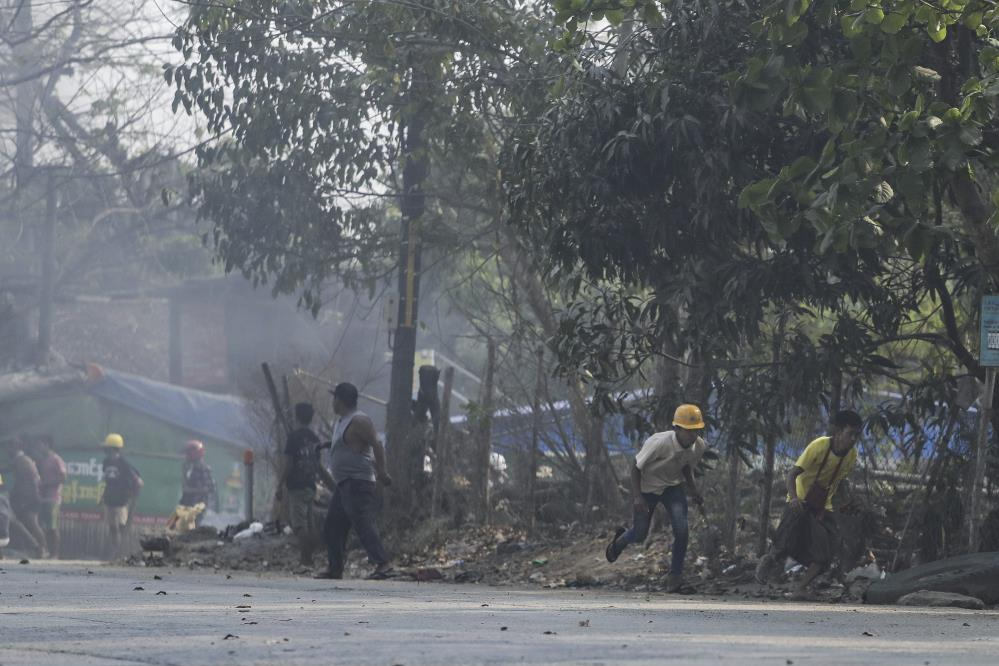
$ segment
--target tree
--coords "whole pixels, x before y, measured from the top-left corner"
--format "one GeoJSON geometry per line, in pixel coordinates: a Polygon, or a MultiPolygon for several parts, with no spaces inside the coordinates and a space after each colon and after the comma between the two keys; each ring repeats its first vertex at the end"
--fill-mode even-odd
{"type": "MultiPolygon", "coordinates": [[[[185,147],[172,125],[156,115],[166,87],[158,75],[156,44],[169,41],[154,3],[72,1],[49,3],[12,0],[0,8],[0,73],[0,110],[15,122],[13,140],[0,141],[0,161],[7,179],[0,191],[7,213],[2,220],[3,254],[0,258],[4,290],[17,296],[21,319],[34,309],[40,313],[35,349],[8,362],[46,364],[55,300],[88,289],[134,288],[135,281],[169,274],[169,255],[181,247],[197,256],[197,240],[182,202],[161,203],[161,193],[182,183],[177,156],[185,147]]],[[[198,256],[201,271],[208,268],[207,258],[198,256]]]]}
{"type": "MultiPolygon", "coordinates": [[[[898,387],[913,397],[931,390],[940,400],[952,396],[956,386],[953,357],[976,373],[960,304],[977,285],[970,249],[982,227],[968,226],[963,242],[939,242],[949,213],[945,191],[967,199],[966,176],[988,174],[988,162],[952,166],[951,177],[935,189],[930,181],[912,183],[914,202],[894,213],[909,220],[890,229],[878,215],[898,205],[898,188],[886,178],[910,158],[883,154],[885,127],[902,115],[883,112],[899,81],[913,85],[912,105],[934,70],[909,60],[896,70],[901,52],[916,58],[927,39],[943,38],[938,29],[916,36],[878,50],[885,37],[860,34],[879,30],[876,8],[802,4],[758,10],[734,3],[684,6],[651,1],[599,3],[554,3],[566,31],[555,47],[570,63],[535,127],[526,128],[508,148],[506,169],[513,221],[548,251],[548,267],[575,286],[558,340],[562,367],[584,367],[602,393],[637,380],[679,388],[667,400],[711,394],[714,421],[751,451],[763,442],[767,453],[784,428],[785,409],[855,404],[869,388],[898,387]],[[613,28],[631,15],[636,18],[625,68],[613,28]],[[824,65],[851,51],[875,56],[876,63],[857,57],[835,73],[824,65]],[[836,21],[847,12],[857,39],[845,40],[836,21]],[[863,87],[871,100],[851,93],[849,87],[863,87]],[[928,363],[945,371],[926,372],[928,363]]],[[[935,149],[921,139],[910,146],[926,155],[979,154],[975,127],[959,127],[956,102],[949,133],[935,149]]],[[[924,401],[905,402],[907,420],[933,412],[924,401]]],[[[961,81],[976,101],[978,81],[961,81]]],[[[917,117],[930,102],[923,96],[917,117]]]]}
{"type": "MultiPolygon", "coordinates": [[[[423,238],[434,233],[425,214],[425,185],[432,164],[450,151],[468,149],[481,113],[488,113],[506,84],[502,77],[517,60],[518,40],[530,33],[535,18],[521,2],[484,3],[468,6],[437,0],[414,2],[286,2],[255,0],[231,6],[197,2],[174,41],[187,62],[164,73],[177,87],[176,105],[201,114],[216,141],[198,151],[200,169],[192,183],[202,217],[213,221],[213,242],[227,270],[238,269],[256,282],[272,281],[275,291],[288,292],[303,287],[303,304],[316,310],[323,284],[334,275],[354,285],[399,268],[399,319],[395,334],[388,425],[389,446],[403,448],[409,424],[423,238]],[[401,224],[398,233],[386,224],[398,215],[401,224]]],[[[396,468],[396,474],[405,494],[418,470],[396,468]]],[[[396,461],[416,458],[400,454],[396,461]]]]}

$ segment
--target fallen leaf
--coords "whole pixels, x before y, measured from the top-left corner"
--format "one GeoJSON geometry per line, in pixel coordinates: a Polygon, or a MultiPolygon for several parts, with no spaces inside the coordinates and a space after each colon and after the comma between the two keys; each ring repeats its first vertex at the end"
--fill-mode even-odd
{"type": "Polygon", "coordinates": [[[557,632],[552,631],[548,630],[543,632],[544,635],[557,635],[557,632]]]}
{"type": "Polygon", "coordinates": [[[27,559],[23,559],[19,561],[19,564],[24,565],[30,564],[30,561],[27,559]]]}
{"type": "Polygon", "coordinates": [[[243,597],[249,598],[253,596],[252,595],[247,593],[245,593],[244,592],[243,597]]]}
{"type": "Polygon", "coordinates": [[[502,626],[501,628],[500,626],[500,631],[507,631],[508,629],[508,627],[506,626],[502,626]]]}
{"type": "Polygon", "coordinates": [[[155,595],[167,595],[167,592],[163,591],[159,591],[155,593],[157,594],[155,595]]]}
{"type": "Polygon", "coordinates": [[[228,634],[223,637],[223,640],[236,639],[240,638],[238,637],[240,636],[232,634],[228,634]]]}
{"type": "Polygon", "coordinates": [[[863,631],[861,635],[869,637],[874,637],[874,634],[867,631],[863,631]]]}
{"type": "Polygon", "coordinates": [[[238,605],[234,607],[238,609],[247,609],[252,607],[249,605],[238,605]]]}
{"type": "Polygon", "coordinates": [[[154,580],[163,580],[161,576],[157,575],[154,575],[154,580]]]}
{"type": "Polygon", "coordinates": [[[133,588],[133,591],[144,591],[144,588],[140,586],[137,586],[133,588]]]}

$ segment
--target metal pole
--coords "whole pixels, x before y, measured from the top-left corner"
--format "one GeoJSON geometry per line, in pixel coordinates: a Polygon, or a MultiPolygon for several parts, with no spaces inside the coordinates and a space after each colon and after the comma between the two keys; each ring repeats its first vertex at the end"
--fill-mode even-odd
{"type": "Polygon", "coordinates": [[[996,367],[986,367],[986,373],[985,384],[979,406],[979,412],[980,420],[975,449],[973,476],[970,491],[968,518],[968,546],[969,552],[976,552],[978,547],[978,537],[979,517],[981,502],[981,488],[983,483],[987,456],[987,441],[988,429],[991,419],[993,398],[996,381],[996,367]]]}
{"type": "Polygon", "coordinates": [[[539,347],[537,351],[537,376],[534,399],[532,407],[532,429],[528,486],[529,508],[529,532],[533,534],[535,527],[537,507],[536,490],[536,481],[538,469],[539,449],[539,441],[541,425],[541,401],[544,384],[544,347],[539,347]]]}
{"type": "Polygon", "coordinates": [[[244,467],[245,509],[246,520],[252,523],[254,515],[254,453],[252,449],[245,449],[243,457],[244,467]]]}

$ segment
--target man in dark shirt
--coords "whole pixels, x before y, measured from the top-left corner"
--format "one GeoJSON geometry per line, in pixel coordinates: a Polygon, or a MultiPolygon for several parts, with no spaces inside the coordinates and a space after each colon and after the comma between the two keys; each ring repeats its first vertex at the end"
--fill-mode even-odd
{"type": "Polygon", "coordinates": [[[310,426],[314,416],[314,408],[310,403],[296,403],[294,409],[297,428],[289,434],[285,451],[286,459],[281,487],[286,489],[289,522],[298,540],[300,552],[300,563],[305,566],[311,566],[317,538],[313,524],[312,512],[316,493],[316,483],[320,474],[317,447],[321,442],[310,426]]]}
{"type": "Polygon", "coordinates": [[[136,469],[129,464],[121,454],[124,444],[122,436],[116,433],[111,433],[106,438],[104,443],[105,457],[102,470],[105,487],[100,503],[105,507],[105,516],[109,531],[110,541],[109,556],[111,560],[118,555],[128,521],[130,504],[137,495],[143,484],[141,477],[136,469]]]}

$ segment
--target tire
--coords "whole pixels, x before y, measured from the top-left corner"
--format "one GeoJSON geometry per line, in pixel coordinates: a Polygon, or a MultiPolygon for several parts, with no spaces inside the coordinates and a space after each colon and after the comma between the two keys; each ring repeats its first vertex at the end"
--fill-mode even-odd
{"type": "Polygon", "coordinates": [[[999,604],[999,552],[972,554],[939,560],[902,571],[872,583],[863,597],[867,604],[891,604],[906,594],[922,590],[957,593],[981,599],[987,605],[999,604]]]}

